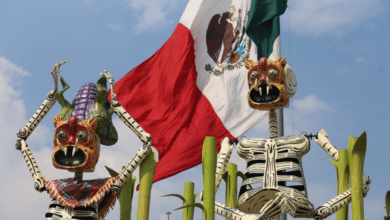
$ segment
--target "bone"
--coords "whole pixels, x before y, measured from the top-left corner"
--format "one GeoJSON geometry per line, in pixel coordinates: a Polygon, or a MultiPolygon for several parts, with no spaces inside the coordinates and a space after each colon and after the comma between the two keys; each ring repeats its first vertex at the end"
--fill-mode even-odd
{"type": "Polygon", "coordinates": [[[57,92],[58,90],[58,76],[61,71],[60,69],[61,65],[65,64],[66,63],[68,62],[65,60],[61,62],[56,64],[55,65],[51,72],[52,78],[53,76],[54,86],[54,92],[57,92]]]}
{"type": "Polygon", "coordinates": [[[328,134],[322,129],[318,132],[317,137],[317,139],[315,139],[315,142],[323,148],[334,160],[338,161],[338,149],[330,142],[328,138],[328,134]]]}
{"type": "Polygon", "coordinates": [[[58,145],[63,152],[64,152],[65,156],[66,156],[67,153],[66,150],[61,144],[57,138],[56,140],[58,145]]]}

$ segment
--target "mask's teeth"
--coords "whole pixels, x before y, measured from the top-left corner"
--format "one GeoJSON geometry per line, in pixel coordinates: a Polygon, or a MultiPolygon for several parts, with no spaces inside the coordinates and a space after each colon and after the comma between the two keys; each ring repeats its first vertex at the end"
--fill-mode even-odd
{"type": "Polygon", "coordinates": [[[271,87],[267,86],[266,88],[267,94],[268,96],[269,92],[269,88],[271,87]]]}
{"type": "Polygon", "coordinates": [[[67,152],[65,148],[61,145],[58,139],[56,139],[58,145],[63,152],[66,157],[67,152]]]}
{"type": "Polygon", "coordinates": [[[78,140],[77,138],[72,152],[72,158],[77,150],[78,152],[78,146],[77,148],[78,140]]]}
{"type": "Polygon", "coordinates": [[[259,93],[261,97],[262,95],[262,88],[261,87],[257,88],[259,89],[259,93]]]}
{"type": "MultiPolygon", "coordinates": [[[[257,92],[259,89],[257,82],[257,77],[255,80],[254,86],[255,84],[254,88],[257,92]]],[[[260,87],[260,89],[261,89],[261,88],[260,87]]]]}

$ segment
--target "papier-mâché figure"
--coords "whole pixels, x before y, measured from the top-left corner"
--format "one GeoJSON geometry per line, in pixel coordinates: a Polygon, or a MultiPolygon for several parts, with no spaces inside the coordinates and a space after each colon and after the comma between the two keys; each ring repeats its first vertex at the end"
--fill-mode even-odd
{"type": "MultiPolygon", "coordinates": [[[[240,220],[279,219],[280,215],[289,213],[293,218],[302,218],[323,219],[334,213],[351,201],[351,193],[350,189],[334,198],[325,204],[317,208],[308,199],[306,183],[302,166],[302,158],[310,149],[310,142],[306,136],[302,135],[278,137],[278,133],[275,109],[288,107],[289,100],[296,92],[297,86],[295,74],[284,58],[273,61],[263,57],[257,62],[246,60],[246,64],[249,89],[247,97],[248,103],[252,108],[260,110],[269,110],[269,126],[270,138],[242,138],[237,145],[237,152],[248,164],[244,175],[248,178],[242,182],[238,197],[238,210],[230,208],[218,202],[215,205],[215,212],[231,219],[240,220]],[[258,214],[260,216],[250,215],[248,213],[258,214]]],[[[234,146],[226,137],[222,142],[217,162],[216,181],[217,188],[220,183],[234,146]]],[[[328,139],[325,131],[321,130],[317,136],[316,142],[336,160],[338,151],[328,139]]],[[[364,194],[368,193],[370,181],[369,177],[363,175],[363,186],[364,194]]]]}
{"type": "Polygon", "coordinates": [[[24,128],[20,129],[17,134],[18,138],[16,148],[21,151],[34,180],[36,190],[40,192],[47,191],[52,199],[48,210],[45,216],[46,220],[62,219],[60,220],[83,219],[87,220],[104,219],[109,209],[113,206],[123,184],[129,177],[151,150],[151,138],[126,111],[116,99],[113,89],[114,80],[109,72],[105,71],[97,83],[87,83],[83,85],[71,104],[62,95],[69,87],[61,76],[61,81],[63,89],[58,92],[58,76],[60,72],[60,67],[67,62],[64,61],[55,65],[51,73],[54,81],[54,90],[49,92],[45,100],[24,128]],[[93,172],[98,161],[100,153],[100,145],[112,145],[116,143],[118,138],[111,119],[113,113],[117,114],[121,119],[143,142],[143,146],[116,177],[90,180],[82,180],[83,172],[93,172]],[[52,160],[54,167],[76,173],[74,178],[63,179],[47,181],[42,174],[26,141],[27,139],[57,100],[62,105],[62,112],[54,117],[55,132],[53,141],[54,145],[52,156],[52,160]],[[107,78],[111,86],[111,102],[108,101],[107,78]]]}

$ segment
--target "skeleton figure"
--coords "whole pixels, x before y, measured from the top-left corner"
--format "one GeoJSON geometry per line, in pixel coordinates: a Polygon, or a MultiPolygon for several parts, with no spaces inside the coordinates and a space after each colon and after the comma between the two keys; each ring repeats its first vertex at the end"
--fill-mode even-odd
{"type": "Polygon", "coordinates": [[[50,194],[52,201],[45,216],[46,220],[62,219],[60,220],[83,219],[95,220],[104,218],[109,208],[113,206],[121,188],[134,171],[151,150],[151,136],[142,129],[139,125],[126,111],[116,99],[113,89],[114,80],[110,73],[105,70],[97,84],[89,83],[83,85],[71,104],[62,95],[69,87],[61,76],[61,82],[64,90],[58,91],[58,76],[60,72],[60,67],[68,61],[64,61],[55,65],[51,73],[54,81],[54,90],[50,92],[45,100],[24,128],[20,129],[17,134],[18,138],[15,148],[21,151],[34,180],[36,190],[40,192],[46,191],[50,194]],[[117,140],[117,134],[111,120],[112,113],[117,114],[120,118],[143,142],[143,146],[116,177],[92,180],[82,180],[83,172],[93,172],[98,161],[100,152],[100,144],[107,145],[114,145],[117,140]],[[54,167],[76,173],[74,178],[47,181],[42,174],[26,141],[29,136],[52,107],[58,99],[62,107],[61,113],[55,116],[54,121],[55,130],[52,160],[54,167]],[[111,87],[111,102],[108,101],[107,78],[111,87]]]}
{"type": "MultiPolygon", "coordinates": [[[[247,96],[249,105],[253,108],[261,110],[270,110],[270,138],[241,139],[237,145],[237,151],[240,157],[246,160],[247,166],[245,173],[247,179],[243,181],[239,194],[238,203],[238,210],[230,208],[218,202],[215,205],[215,212],[225,217],[236,220],[278,219],[280,215],[288,213],[295,218],[303,218],[324,219],[346,205],[351,201],[351,193],[350,189],[334,198],[325,204],[317,208],[308,200],[307,190],[302,165],[302,158],[310,149],[310,143],[307,137],[303,135],[294,136],[278,137],[275,109],[279,108],[288,107],[289,100],[296,92],[296,83],[295,74],[284,58],[280,58],[275,62],[262,57],[259,62],[247,61],[249,91],[247,96]],[[247,213],[259,214],[259,216],[251,215],[247,213]]],[[[226,137],[221,144],[221,150],[217,161],[216,180],[217,190],[224,173],[234,145],[226,137]]],[[[328,139],[325,130],[320,130],[315,141],[334,159],[338,161],[338,151],[328,139]]],[[[364,195],[368,193],[370,181],[369,177],[363,175],[363,185],[364,195]]]]}

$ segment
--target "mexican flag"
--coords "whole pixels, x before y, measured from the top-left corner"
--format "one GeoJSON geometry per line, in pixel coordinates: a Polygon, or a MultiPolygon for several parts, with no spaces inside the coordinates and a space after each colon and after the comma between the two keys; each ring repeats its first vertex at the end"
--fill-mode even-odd
{"type": "Polygon", "coordinates": [[[261,57],[272,57],[278,49],[277,39],[279,35],[279,16],[286,10],[287,0],[214,0],[190,0],[180,20],[172,35],[154,55],[132,70],[119,80],[115,85],[115,91],[117,98],[134,119],[141,125],[144,130],[152,135],[152,146],[158,151],[159,157],[153,182],[166,178],[193,167],[201,163],[202,144],[205,136],[213,136],[217,138],[219,152],[221,140],[226,137],[235,140],[267,116],[267,112],[255,110],[249,107],[247,99],[248,88],[247,77],[247,70],[244,64],[247,58],[257,61],[261,57]]]}

